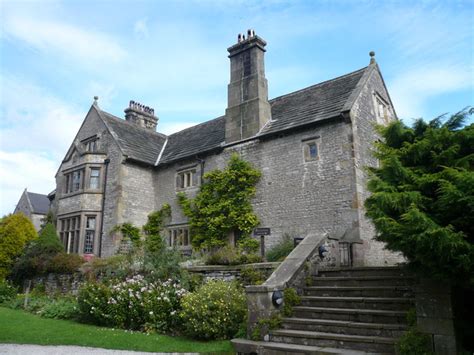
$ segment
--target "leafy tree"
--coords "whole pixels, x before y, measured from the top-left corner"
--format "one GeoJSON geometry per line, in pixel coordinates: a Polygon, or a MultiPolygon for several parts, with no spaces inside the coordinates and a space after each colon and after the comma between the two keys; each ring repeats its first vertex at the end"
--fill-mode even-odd
{"type": "Polygon", "coordinates": [[[39,252],[44,253],[57,253],[63,251],[64,247],[59,238],[57,234],[56,229],[52,223],[47,223],[41,231],[40,230],[39,238],[32,243],[39,252]]]}
{"type": "Polygon", "coordinates": [[[402,252],[416,270],[429,276],[460,282],[474,282],[474,123],[465,127],[464,122],[474,113],[473,109],[465,109],[447,118],[443,115],[427,123],[420,119],[415,122],[411,128],[399,121],[393,122],[387,127],[378,127],[384,141],[376,144],[375,155],[380,161],[380,167],[370,169],[371,176],[368,185],[372,194],[366,201],[367,216],[372,219],[377,231],[376,239],[385,242],[389,249],[402,252]]]}
{"type": "Polygon", "coordinates": [[[0,219],[0,280],[6,277],[10,270],[16,257],[21,254],[26,244],[37,237],[38,235],[31,221],[22,213],[11,214],[0,219]]]}
{"type": "Polygon", "coordinates": [[[199,192],[194,199],[188,199],[184,193],[178,194],[179,202],[185,214],[189,219],[192,235],[192,243],[195,248],[205,247],[210,248],[222,246],[226,244],[228,234],[233,231],[244,236],[249,235],[254,227],[258,225],[259,221],[252,208],[251,199],[256,193],[256,185],[261,175],[259,171],[253,168],[251,164],[241,159],[238,155],[234,153],[231,157],[227,167],[223,170],[216,170],[206,173],[199,192]]]}

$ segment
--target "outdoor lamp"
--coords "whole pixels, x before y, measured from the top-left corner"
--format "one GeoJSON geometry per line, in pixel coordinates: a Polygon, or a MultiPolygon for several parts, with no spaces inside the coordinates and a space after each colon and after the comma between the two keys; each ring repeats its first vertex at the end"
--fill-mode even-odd
{"type": "Polygon", "coordinates": [[[272,302],[275,307],[278,308],[282,305],[283,301],[283,293],[280,291],[274,291],[272,295],[272,302]]]}
{"type": "Polygon", "coordinates": [[[321,259],[325,259],[323,258],[328,254],[328,250],[326,249],[325,245],[321,245],[321,247],[320,245],[318,250],[319,254],[319,256],[321,259]]]}

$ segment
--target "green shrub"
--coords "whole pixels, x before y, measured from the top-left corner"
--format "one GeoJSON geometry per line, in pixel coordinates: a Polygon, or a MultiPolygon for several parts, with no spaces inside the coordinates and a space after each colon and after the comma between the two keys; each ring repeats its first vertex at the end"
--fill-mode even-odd
{"type": "Polygon", "coordinates": [[[258,252],[260,246],[260,242],[256,239],[254,239],[250,237],[246,237],[238,241],[238,247],[243,250],[246,254],[254,254],[258,252]]]}
{"type": "Polygon", "coordinates": [[[63,297],[56,299],[52,299],[51,302],[45,304],[45,305],[36,313],[45,318],[64,319],[75,319],[78,315],[78,311],[77,302],[74,298],[68,297],[63,297]]]}
{"type": "Polygon", "coordinates": [[[116,255],[104,258],[100,258],[96,257],[91,260],[82,266],[82,270],[89,280],[96,280],[109,281],[113,279],[125,279],[126,277],[131,275],[131,267],[129,258],[125,255],[116,255]]]}
{"type": "Polygon", "coordinates": [[[283,315],[287,317],[291,317],[293,314],[293,307],[298,305],[301,304],[301,299],[294,288],[286,288],[283,293],[284,299],[283,297],[284,301],[282,312],[283,315]]]}
{"type": "Polygon", "coordinates": [[[251,339],[255,341],[260,341],[264,340],[265,335],[266,335],[272,330],[280,328],[282,322],[281,315],[277,314],[273,314],[270,318],[264,318],[259,320],[256,324],[253,330],[251,335],[251,339]]]}
{"type": "Polygon", "coordinates": [[[63,251],[63,247],[57,235],[55,228],[52,224],[47,224],[41,232],[39,238],[31,242],[25,249],[22,255],[16,261],[11,272],[11,277],[17,284],[22,284],[24,280],[49,273],[74,273],[84,263],[84,259],[80,256],[76,254],[67,254],[63,251]]]}
{"type": "Polygon", "coordinates": [[[266,280],[265,275],[262,271],[250,267],[246,267],[241,270],[241,280],[244,285],[259,285],[263,283],[266,280]]]}
{"type": "Polygon", "coordinates": [[[402,336],[397,343],[397,350],[400,355],[428,355],[432,354],[431,347],[431,343],[430,336],[426,334],[421,333],[416,327],[412,327],[406,332],[402,336]]]}
{"type": "Polygon", "coordinates": [[[269,249],[266,253],[266,259],[271,262],[283,261],[291,252],[294,248],[294,242],[293,238],[289,235],[285,234],[279,242],[269,249]]]}
{"type": "Polygon", "coordinates": [[[31,221],[22,213],[8,215],[0,219],[0,279],[4,279],[9,273],[16,257],[20,255],[28,242],[38,237],[38,235],[31,221]]]}
{"type": "Polygon", "coordinates": [[[245,320],[247,309],[246,299],[243,290],[235,283],[215,280],[207,283],[200,287],[197,291],[188,294],[183,298],[181,315],[184,333],[191,337],[199,339],[228,339],[233,337],[239,330],[243,321],[245,320]]]}
{"type": "Polygon", "coordinates": [[[238,247],[234,247],[227,245],[212,252],[206,257],[205,261],[206,265],[239,265],[262,262],[262,260],[260,256],[256,254],[246,254],[244,250],[238,247]]]}
{"type": "Polygon", "coordinates": [[[11,300],[16,297],[17,292],[17,288],[12,285],[8,282],[4,280],[0,280],[0,304],[11,300]]]}
{"type": "Polygon", "coordinates": [[[181,299],[187,292],[181,285],[170,279],[164,282],[148,282],[143,276],[137,275],[124,281],[107,285],[96,283],[89,283],[80,288],[78,299],[79,310],[82,318],[87,321],[100,325],[105,325],[128,329],[152,331],[169,331],[177,328],[179,324],[178,313],[180,309],[181,299]]]}

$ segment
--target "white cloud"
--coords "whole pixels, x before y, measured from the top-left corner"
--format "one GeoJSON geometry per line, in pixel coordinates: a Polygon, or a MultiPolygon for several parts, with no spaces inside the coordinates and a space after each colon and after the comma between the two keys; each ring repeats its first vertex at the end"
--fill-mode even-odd
{"type": "Polygon", "coordinates": [[[24,188],[28,187],[29,191],[47,194],[55,187],[55,174],[61,161],[79,128],[85,113],[81,113],[74,107],[47,93],[45,89],[36,85],[23,82],[20,78],[12,77],[2,77],[2,86],[9,88],[2,93],[1,112],[2,116],[0,138],[0,192],[1,204],[0,215],[12,212],[24,188]]]}
{"type": "Polygon", "coordinates": [[[114,38],[102,33],[96,31],[75,27],[71,25],[55,21],[34,19],[33,17],[22,17],[14,14],[5,18],[3,27],[6,37],[10,37],[24,42],[30,46],[49,55],[53,53],[63,55],[69,59],[81,63],[87,63],[92,64],[98,61],[104,61],[105,63],[118,62],[126,56],[126,52],[121,47],[114,38]]]}
{"type": "Polygon", "coordinates": [[[3,92],[1,106],[2,120],[1,143],[2,149],[10,151],[24,150],[29,151],[48,152],[50,156],[60,160],[63,156],[69,145],[72,141],[86,113],[81,113],[79,109],[62,101],[49,93],[43,88],[33,84],[25,82],[19,77],[2,77],[2,86],[9,88],[3,92]]]}
{"type": "Polygon", "coordinates": [[[53,190],[55,186],[54,176],[57,168],[56,162],[35,152],[7,152],[0,149],[0,171],[2,171],[0,182],[0,216],[13,212],[15,206],[19,199],[24,188],[28,188],[28,191],[47,194],[53,190]]]}
{"type": "Polygon", "coordinates": [[[390,86],[390,90],[392,98],[396,105],[397,112],[399,117],[414,118],[420,117],[428,100],[434,97],[468,88],[472,85],[471,78],[473,72],[462,68],[458,66],[440,65],[433,64],[429,66],[412,68],[400,74],[392,82],[390,86]]]}
{"type": "Polygon", "coordinates": [[[148,37],[149,34],[147,22],[148,21],[147,18],[142,18],[144,19],[137,20],[134,25],[134,33],[139,37],[144,38],[148,37]]]}

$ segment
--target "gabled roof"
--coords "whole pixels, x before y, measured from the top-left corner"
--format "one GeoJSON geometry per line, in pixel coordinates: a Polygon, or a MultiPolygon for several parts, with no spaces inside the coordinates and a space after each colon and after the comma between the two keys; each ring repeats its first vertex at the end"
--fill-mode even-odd
{"type": "MultiPolygon", "coordinates": [[[[142,128],[110,114],[100,110],[96,107],[104,122],[111,132],[123,152],[128,158],[151,165],[160,165],[213,150],[221,148],[225,145],[225,116],[220,117],[194,126],[168,136],[142,128]]],[[[261,137],[338,117],[343,113],[350,110],[371,70],[378,66],[370,64],[369,66],[350,73],[306,88],[292,93],[275,98],[269,101],[271,108],[272,118],[268,123],[254,138],[261,137]]]]}
{"type": "Polygon", "coordinates": [[[32,211],[32,213],[40,214],[44,214],[45,215],[49,212],[50,202],[47,195],[39,194],[26,191],[27,197],[31,205],[32,211]]]}
{"type": "Polygon", "coordinates": [[[166,140],[166,136],[162,134],[146,129],[137,126],[133,124],[101,110],[97,108],[99,115],[102,119],[119,146],[122,152],[127,158],[147,164],[154,165],[159,154],[166,140]]]}

